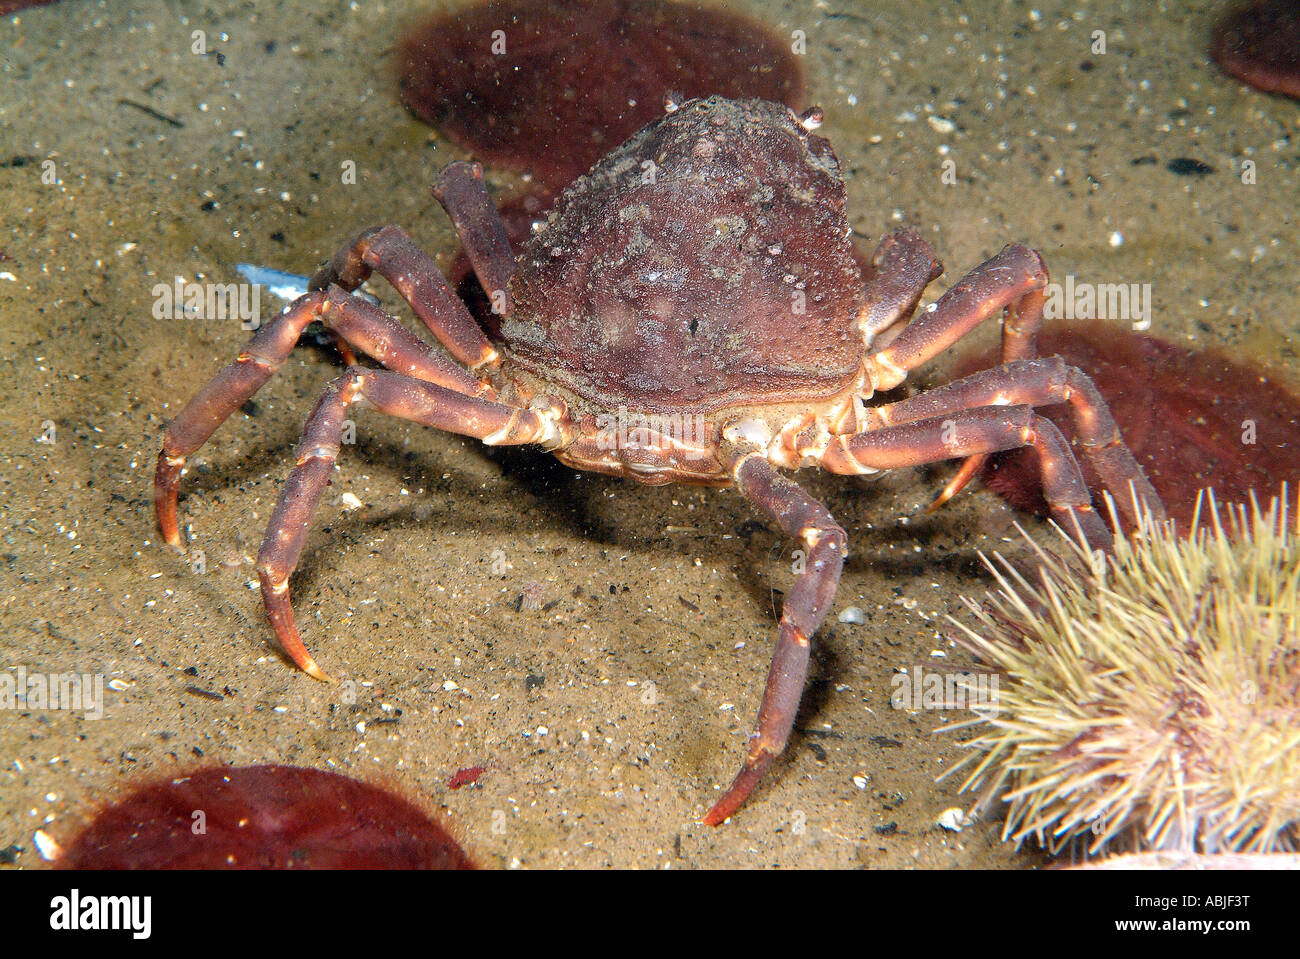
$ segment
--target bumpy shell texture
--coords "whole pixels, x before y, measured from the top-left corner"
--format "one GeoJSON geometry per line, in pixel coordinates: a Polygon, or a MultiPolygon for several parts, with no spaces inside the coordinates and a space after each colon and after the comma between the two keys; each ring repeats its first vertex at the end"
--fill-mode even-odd
{"type": "Polygon", "coordinates": [[[861,298],[861,276],[853,258],[840,167],[828,141],[807,131],[787,107],[759,100],[735,101],[715,97],[690,101],[643,129],[567,189],[546,222],[524,246],[511,287],[516,309],[500,326],[512,356],[525,367],[602,406],[662,412],[706,412],[737,405],[830,396],[846,385],[857,369],[863,347],[855,319],[861,298]]]}

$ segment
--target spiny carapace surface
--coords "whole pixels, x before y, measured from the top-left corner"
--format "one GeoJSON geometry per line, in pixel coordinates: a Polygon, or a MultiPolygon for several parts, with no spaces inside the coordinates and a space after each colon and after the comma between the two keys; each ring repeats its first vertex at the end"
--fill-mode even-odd
{"type": "Polygon", "coordinates": [[[732,487],[806,549],[806,565],[784,603],[757,726],[740,773],[703,820],[718,825],[739,807],[789,738],[806,675],[811,638],[831,607],[844,561],[847,535],[825,508],[779,471],[817,467],[848,476],[963,457],[967,462],[940,499],[955,493],[993,451],[1030,446],[1040,459],[1045,497],[1061,524],[1097,548],[1111,545],[1068,443],[1034,406],[1069,402],[1082,452],[1123,505],[1162,509],[1090,380],[1058,357],[1038,358],[1035,347],[1048,275],[1036,251],[1008,245],[913,318],[924,288],[943,271],[928,243],[907,230],[883,238],[865,283],[854,262],[839,163],[828,141],[815,133],[822,115],[764,101],[709,98],[677,103],[573,183],[515,258],[476,164],[452,163],[434,186],[493,305],[493,321],[480,328],[417,243],[395,226],[366,229],[314,276],[309,291],[263,329],[182,411],[167,429],[156,472],[156,512],[166,542],[178,547],[177,491],[185,460],[284,363],[306,326],[317,320],[336,335],[344,355],[365,354],[380,368],[355,363],[327,386],[307,419],[297,457],[268,527],[257,564],[265,606],[282,649],[307,673],[325,679],[296,629],[287,585],[337,458],[346,412],[354,403],[491,444],[537,444],[571,466],[655,484],[681,482],[732,487]],[[1003,364],[930,391],[891,403],[869,403],[982,322],[1003,313],[1003,364]],[[443,347],[434,347],[352,292],[374,272],[387,278],[443,347]]]}

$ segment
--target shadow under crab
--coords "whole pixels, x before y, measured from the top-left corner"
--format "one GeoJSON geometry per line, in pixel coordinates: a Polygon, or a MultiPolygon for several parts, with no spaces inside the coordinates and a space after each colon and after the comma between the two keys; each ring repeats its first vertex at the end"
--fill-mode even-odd
{"type": "Polygon", "coordinates": [[[514,257],[476,164],[452,163],[434,187],[493,306],[493,319],[480,328],[423,251],[400,228],[379,226],[362,232],[313,278],[309,292],[257,334],[241,354],[194,397],[167,429],[155,474],[155,509],[166,542],[180,546],[175,504],[184,461],[283,364],[306,326],[315,320],[384,368],[353,366],[327,386],[307,420],[293,468],[270,521],[257,563],[263,599],[277,639],[299,668],[326,680],[298,633],[287,587],[338,453],[346,410],[353,403],[493,444],[538,444],[568,465],[656,485],[677,482],[734,488],[807,549],[806,566],[785,601],[757,725],[741,772],[702,821],[717,825],[739,808],[789,738],[807,672],[810,640],[833,604],[848,539],[827,509],[779,471],[812,467],[852,475],[959,458],[967,461],[939,501],[957,492],[991,452],[1030,446],[1040,458],[1045,498],[1061,524],[1096,548],[1109,548],[1111,534],[1097,516],[1069,444],[1035,406],[1069,402],[1081,451],[1130,512],[1140,500],[1158,516],[1162,508],[1089,379],[1058,357],[1038,358],[1035,349],[1048,274],[1037,252],[1009,245],[913,318],[925,287],[943,271],[931,247],[914,232],[887,235],[875,253],[872,278],[863,284],[853,256],[839,164],[829,142],[816,134],[820,111],[798,115],[778,104],[713,97],[676,104],[568,187],[547,219],[514,257]],[[1004,313],[1002,365],[898,402],[872,406],[866,402],[1000,312],[1004,313]],[[375,271],[389,280],[443,347],[437,350],[352,292],[375,271]]]}

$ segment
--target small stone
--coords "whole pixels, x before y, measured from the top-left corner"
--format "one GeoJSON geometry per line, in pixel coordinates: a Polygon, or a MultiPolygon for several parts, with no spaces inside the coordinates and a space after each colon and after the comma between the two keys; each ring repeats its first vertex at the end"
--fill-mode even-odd
{"type": "Polygon", "coordinates": [[[866,622],[865,612],[859,607],[855,606],[849,606],[842,610],[838,616],[838,621],[841,623],[861,625],[866,622]]]}
{"type": "Polygon", "coordinates": [[[970,821],[963,810],[956,807],[952,807],[943,811],[938,818],[937,823],[943,829],[954,832],[961,832],[970,821]]]}
{"type": "Polygon", "coordinates": [[[48,861],[55,861],[62,853],[62,848],[50,835],[43,830],[37,829],[33,836],[33,842],[42,858],[48,861]]]}

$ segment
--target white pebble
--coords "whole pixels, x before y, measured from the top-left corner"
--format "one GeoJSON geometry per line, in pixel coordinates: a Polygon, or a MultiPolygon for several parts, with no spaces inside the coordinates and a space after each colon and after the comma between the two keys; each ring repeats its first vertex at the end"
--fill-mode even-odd
{"type": "Polygon", "coordinates": [[[943,811],[938,818],[937,824],[946,830],[954,832],[961,832],[970,821],[963,810],[956,807],[952,807],[943,811]]]}
{"type": "Polygon", "coordinates": [[[37,829],[33,836],[33,842],[42,858],[48,861],[55,861],[62,853],[62,848],[50,835],[43,830],[37,829]]]}
{"type": "Polygon", "coordinates": [[[838,616],[838,622],[843,623],[861,625],[866,622],[865,613],[860,607],[854,606],[849,606],[842,610],[838,616]]]}

